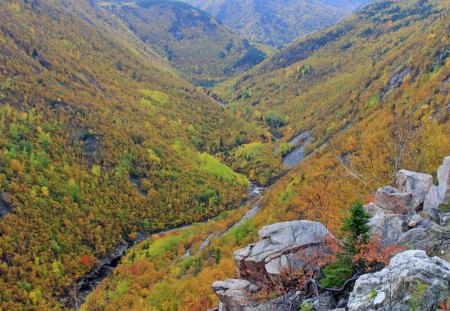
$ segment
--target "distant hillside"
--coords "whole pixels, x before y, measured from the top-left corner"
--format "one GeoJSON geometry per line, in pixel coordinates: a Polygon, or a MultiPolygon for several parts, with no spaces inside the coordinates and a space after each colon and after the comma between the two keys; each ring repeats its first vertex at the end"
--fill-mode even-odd
{"type": "Polygon", "coordinates": [[[126,2],[104,2],[100,4],[126,23],[134,33],[145,43],[170,62],[173,66],[181,71],[185,77],[201,85],[207,85],[219,80],[239,74],[260,62],[265,58],[265,53],[206,13],[183,2],[162,0],[150,1],[126,2]]]}
{"type": "MultiPolygon", "coordinates": [[[[233,253],[237,249],[257,241],[257,231],[265,225],[276,222],[303,219],[323,222],[333,234],[340,235],[341,219],[347,215],[347,208],[354,201],[371,202],[379,186],[394,185],[396,172],[401,168],[432,174],[437,184],[436,170],[450,150],[450,2],[446,0],[396,0],[377,3],[360,11],[343,23],[299,40],[238,78],[225,82],[214,89],[236,114],[267,128],[280,137],[280,149],[288,147],[285,143],[302,133],[311,133],[316,140],[305,149],[313,153],[301,164],[293,168],[264,191],[263,198],[243,211],[237,211],[191,229],[160,236],[140,244],[129,252],[114,274],[104,280],[88,299],[83,310],[155,309],[200,311],[217,306],[218,300],[211,289],[211,283],[218,279],[236,278],[237,274],[233,253]],[[240,217],[236,213],[253,210],[254,205],[260,210],[252,218],[227,232],[240,217]]],[[[266,144],[268,148],[248,144],[239,148],[235,154],[248,160],[274,151],[273,145],[266,144]],[[254,149],[263,149],[261,154],[254,149]]],[[[236,169],[251,172],[255,168],[245,160],[236,169]]],[[[431,255],[444,254],[432,249],[431,255]]],[[[408,221],[400,228],[407,230],[408,221]]],[[[274,290],[266,293],[273,297],[274,290]]],[[[252,266],[259,268],[265,264],[252,266]]]]}
{"type": "Polygon", "coordinates": [[[65,304],[74,306],[75,281],[124,241],[133,241],[141,233],[203,220],[217,214],[241,201],[247,192],[248,182],[244,176],[235,173],[211,154],[228,153],[232,148],[259,136],[259,131],[219,106],[189,83],[176,76],[171,68],[147,46],[141,42],[125,27],[101,8],[94,9],[87,0],[50,0],[36,1],[6,0],[1,3],[0,19],[0,310],[61,310],[65,304]]]}
{"type": "Polygon", "coordinates": [[[224,23],[252,40],[274,46],[281,46],[290,42],[304,35],[324,28],[334,24],[348,14],[360,6],[368,2],[368,0],[260,0],[183,0],[208,12],[224,23]]]}
{"type": "Polygon", "coordinates": [[[278,116],[279,122],[270,124],[273,131],[281,133],[287,128],[294,132],[313,128],[318,130],[315,136],[325,142],[331,135],[363,119],[378,110],[393,105],[398,109],[421,112],[428,116],[441,115],[445,112],[443,106],[448,95],[446,91],[439,91],[431,102],[414,90],[424,86],[424,79],[437,79],[436,83],[442,83],[439,79],[445,80],[446,70],[445,65],[450,57],[449,46],[448,25],[444,24],[443,17],[448,17],[448,2],[433,0],[409,0],[404,2],[386,1],[370,5],[360,10],[353,16],[340,24],[299,40],[268,59],[240,77],[226,82],[217,87],[216,91],[241,115],[251,120],[267,124],[269,114],[278,116]],[[422,111],[413,105],[419,106],[425,102],[430,106],[422,111]],[[441,78],[435,77],[439,73],[441,78]]]}

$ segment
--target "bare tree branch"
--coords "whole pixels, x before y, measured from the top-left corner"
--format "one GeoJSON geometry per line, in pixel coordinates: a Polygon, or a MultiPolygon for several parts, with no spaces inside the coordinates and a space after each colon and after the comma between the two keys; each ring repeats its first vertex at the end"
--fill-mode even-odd
{"type": "Polygon", "coordinates": [[[335,153],[336,158],[338,159],[341,165],[345,170],[348,174],[360,182],[367,188],[369,188],[367,183],[359,176],[355,173],[351,172],[349,168],[345,165],[344,161],[342,158],[342,157],[335,153]]]}

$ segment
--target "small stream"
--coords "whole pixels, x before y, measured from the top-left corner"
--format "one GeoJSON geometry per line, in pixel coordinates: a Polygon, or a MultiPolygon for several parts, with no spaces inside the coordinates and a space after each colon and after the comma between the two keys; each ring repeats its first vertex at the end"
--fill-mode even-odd
{"type": "MultiPolygon", "coordinates": [[[[77,297],[76,301],[71,297],[66,297],[66,304],[75,307],[82,304],[88,295],[94,290],[96,286],[110,274],[119,264],[122,258],[125,254],[127,250],[136,244],[146,240],[155,234],[168,233],[174,231],[185,229],[192,225],[179,226],[181,227],[156,232],[146,233],[139,233],[135,241],[129,241],[125,242],[119,246],[111,253],[101,260],[94,269],[78,280],[76,295],[77,297]]],[[[209,245],[211,239],[219,237],[224,235],[240,225],[247,219],[249,219],[256,215],[259,211],[263,193],[265,188],[260,186],[255,183],[251,182],[249,188],[247,199],[240,204],[239,208],[243,208],[254,199],[255,201],[249,210],[243,216],[240,220],[224,232],[215,232],[206,237],[200,246],[199,250],[203,249],[209,245]]],[[[309,131],[305,131],[295,136],[288,142],[294,146],[291,152],[283,157],[283,163],[288,170],[302,162],[306,158],[305,149],[306,145],[312,141],[313,137],[309,131]]],[[[227,105],[219,100],[214,100],[217,104],[225,108],[227,105]]],[[[189,257],[192,253],[192,249],[186,251],[183,257],[189,257]]]]}
{"type": "MultiPolygon", "coordinates": [[[[106,256],[96,265],[94,269],[78,280],[77,285],[77,298],[78,304],[83,303],[86,298],[95,288],[100,282],[104,279],[119,265],[120,261],[125,254],[127,250],[136,244],[148,239],[153,235],[173,232],[189,228],[192,225],[186,225],[175,228],[156,232],[146,233],[138,233],[137,238],[133,241],[127,241],[117,247],[116,250],[106,256]]],[[[250,182],[247,199],[240,204],[240,208],[244,207],[252,200],[260,196],[265,189],[253,182],[250,182]]],[[[216,235],[213,233],[204,240],[202,244],[202,249],[209,245],[210,240],[215,237],[220,236],[220,233],[216,235]]],[[[72,296],[67,300],[67,304],[71,305],[75,305],[74,301],[69,302],[70,299],[74,300],[72,296]]],[[[185,255],[186,257],[190,255],[190,250],[188,250],[185,255]]]]}

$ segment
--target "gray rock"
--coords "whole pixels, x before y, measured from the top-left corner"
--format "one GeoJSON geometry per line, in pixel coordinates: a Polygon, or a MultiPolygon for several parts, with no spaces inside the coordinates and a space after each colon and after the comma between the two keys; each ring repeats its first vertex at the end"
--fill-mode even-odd
{"type": "Polygon", "coordinates": [[[417,226],[417,222],[415,221],[411,221],[408,223],[408,227],[411,228],[416,227],[417,226]]]}
{"type": "Polygon", "coordinates": [[[378,189],[375,198],[375,204],[383,209],[388,210],[395,214],[400,214],[405,215],[409,213],[413,214],[412,210],[414,207],[413,197],[411,192],[403,193],[392,187],[389,186],[378,189]]]}
{"type": "Polygon", "coordinates": [[[408,231],[409,217],[404,215],[388,215],[379,213],[369,220],[369,224],[371,228],[371,234],[380,236],[382,244],[386,246],[397,245],[400,238],[404,233],[408,231]]]}
{"type": "Polygon", "coordinates": [[[415,210],[419,211],[420,210],[424,202],[426,196],[430,189],[433,185],[433,179],[432,175],[413,172],[406,170],[400,170],[397,174],[397,186],[400,192],[411,192],[413,197],[415,210]]]}
{"type": "Polygon", "coordinates": [[[377,310],[381,311],[394,310],[409,310],[409,303],[415,299],[421,303],[416,310],[427,310],[437,303],[446,299],[450,293],[450,264],[447,262],[437,257],[429,258],[424,251],[411,250],[401,253],[392,258],[390,265],[379,272],[363,275],[356,282],[348,303],[348,310],[352,311],[361,310],[377,310]],[[426,288],[422,294],[418,288],[418,284],[424,284],[426,288]]]}
{"type": "Polygon", "coordinates": [[[302,305],[312,305],[314,311],[328,311],[336,307],[336,300],[334,296],[329,293],[325,293],[315,297],[311,298],[304,301],[302,305]]]}
{"type": "Polygon", "coordinates": [[[440,225],[442,226],[446,226],[450,225],[450,212],[446,213],[440,214],[440,225]]]}
{"type": "Polygon", "coordinates": [[[379,292],[374,299],[373,304],[376,308],[377,307],[383,304],[386,300],[386,293],[384,292],[379,292]]]}
{"type": "Polygon", "coordinates": [[[434,186],[432,186],[429,191],[425,199],[423,208],[423,212],[434,221],[438,221],[439,219],[439,208],[441,200],[438,191],[439,191],[438,187],[434,186]]]}
{"type": "Polygon", "coordinates": [[[402,234],[397,243],[398,246],[402,246],[409,249],[424,250],[430,255],[440,255],[447,254],[450,250],[450,232],[443,227],[431,222],[423,222],[418,226],[402,234]]]}
{"type": "Polygon", "coordinates": [[[280,272],[284,269],[290,268],[295,269],[303,267],[305,257],[309,256],[314,248],[322,245],[326,238],[330,233],[321,223],[303,220],[273,224],[269,226],[263,227],[259,232],[260,241],[235,252],[234,255],[240,277],[260,286],[277,283],[280,272]]]}
{"type": "Polygon", "coordinates": [[[450,156],[444,159],[443,163],[439,168],[437,172],[437,175],[439,183],[438,188],[438,192],[441,204],[449,204],[450,202],[450,156]]]}
{"type": "Polygon", "coordinates": [[[365,211],[369,213],[370,215],[374,216],[377,214],[395,214],[390,210],[384,209],[378,206],[374,203],[370,203],[366,205],[364,205],[364,207],[365,211]]]}
{"type": "Polygon", "coordinates": [[[249,305],[251,302],[251,297],[252,293],[255,293],[258,289],[256,286],[245,280],[229,279],[225,281],[217,281],[212,284],[212,288],[221,301],[221,305],[219,307],[219,311],[243,311],[245,306],[249,305]]]}

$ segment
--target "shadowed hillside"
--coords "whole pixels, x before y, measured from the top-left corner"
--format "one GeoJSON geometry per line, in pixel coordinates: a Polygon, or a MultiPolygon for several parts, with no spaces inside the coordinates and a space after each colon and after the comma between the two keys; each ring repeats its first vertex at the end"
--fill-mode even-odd
{"type": "Polygon", "coordinates": [[[225,24],[239,32],[250,39],[277,47],[291,42],[300,37],[312,32],[323,29],[334,24],[360,6],[368,2],[365,0],[341,0],[337,1],[319,0],[243,0],[210,0],[206,1],[194,0],[187,0],[185,1],[210,13],[225,24]]]}
{"type": "Polygon", "coordinates": [[[185,77],[201,85],[206,86],[213,84],[218,80],[237,75],[259,63],[266,57],[265,53],[206,13],[184,3],[175,1],[140,1],[136,2],[107,2],[101,4],[112,13],[124,21],[135,34],[144,42],[158,53],[169,61],[173,66],[181,71],[185,77]]]}

